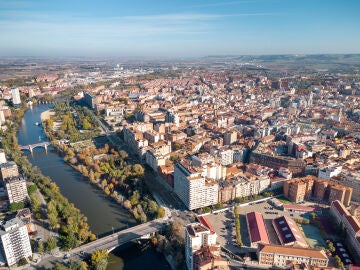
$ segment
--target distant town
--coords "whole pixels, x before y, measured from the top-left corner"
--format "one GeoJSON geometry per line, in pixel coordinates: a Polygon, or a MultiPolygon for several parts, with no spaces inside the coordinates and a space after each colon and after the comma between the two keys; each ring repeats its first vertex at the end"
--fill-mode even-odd
{"type": "Polygon", "coordinates": [[[359,55],[290,56],[212,56],[202,59],[178,61],[52,60],[31,59],[25,60],[9,59],[1,60],[0,103],[1,144],[0,157],[0,204],[1,214],[0,235],[0,265],[13,269],[106,269],[110,251],[129,242],[145,241],[165,257],[171,269],[306,269],[360,269],[360,94],[359,55]],[[28,160],[37,151],[54,151],[89,184],[129,215],[135,221],[125,228],[109,230],[108,234],[100,236],[93,232],[91,221],[76,204],[68,201],[57,184],[28,160]],[[49,104],[38,121],[31,123],[31,129],[43,129],[45,137],[27,144],[20,144],[17,135],[25,113],[42,104],[49,104]]]}

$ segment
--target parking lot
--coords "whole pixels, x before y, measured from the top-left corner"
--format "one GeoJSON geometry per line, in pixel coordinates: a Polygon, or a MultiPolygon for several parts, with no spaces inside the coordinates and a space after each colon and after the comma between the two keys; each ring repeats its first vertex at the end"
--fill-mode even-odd
{"type": "Polygon", "coordinates": [[[237,253],[241,251],[240,247],[236,244],[236,234],[234,224],[233,212],[230,210],[224,212],[216,214],[211,214],[206,216],[206,217],[213,226],[218,236],[217,240],[221,246],[225,247],[227,249],[236,254],[237,253]]]}
{"type": "Polygon", "coordinates": [[[210,222],[213,226],[218,236],[218,241],[220,245],[226,248],[235,253],[244,253],[250,245],[250,241],[246,221],[246,214],[250,212],[255,211],[263,214],[263,216],[268,234],[270,242],[273,244],[280,244],[275,231],[272,225],[272,220],[277,217],[285,215],[294,219],[300,219],[307,218],[308,214],[293,212],[284,211],[276,208],[267,201],[259,203],[252,203],[251,205],[243,206],[239,206],[240,224],[242,240],[243,244],[243,248],[239,248],[236,243],[236,236],[234,218],[232,211],[228,211],[220,213],[207,215],[206,217],[210,222]]]}

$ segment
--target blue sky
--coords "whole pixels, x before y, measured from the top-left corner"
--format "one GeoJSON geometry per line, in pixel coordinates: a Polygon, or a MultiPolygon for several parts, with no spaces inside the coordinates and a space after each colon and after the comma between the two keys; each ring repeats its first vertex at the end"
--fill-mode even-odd
{"type": "Polygon", "coordinates": [[[104,57],[112,56],[127,57],[186,57],[233,54],[288,54],[339,53],[360,53],[360,0],[187,0],[99,0],[95,1],[89,0],[0,0],[0,56],[81,56],[104,57]]]}

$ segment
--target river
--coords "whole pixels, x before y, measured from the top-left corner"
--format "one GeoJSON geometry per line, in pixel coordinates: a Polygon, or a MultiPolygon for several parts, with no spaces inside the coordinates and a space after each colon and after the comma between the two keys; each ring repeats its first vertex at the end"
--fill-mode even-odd
{"type": "MultiPolygon", "coordinates": [[[[42,148],[35,148],[32,154],[26,153],[29,160],[33,165],[39,167],[43,174],[50,177],[59,187],[62,194],[79,209],[87,217],[91,230],[98,236],[135,225],[136,223],[133,217],[124,209],[104,196],[102,192],[93,186],[79,173],[66,164],[58,153],[50,148],[47,152],[42,148]]],[[[108,270],[120,269],[124,262],[124,270],[141,269],[145,264],[151,265],[153,269],[170,269],[163,256],[159,256],[151,247],[141,251],[137,245],[129,245],[126,249],[120,248],[114,250],[110,256],[108,270]]],[[[34,144],[39,142],[48,141],[41,126],[36,126],[35,123],[40,121],[40,116],[42,112],[48,109],[50,105],[38,105],[28,109],[23,118],[17,135],[18,143],[22,145],[34,144]]]]}

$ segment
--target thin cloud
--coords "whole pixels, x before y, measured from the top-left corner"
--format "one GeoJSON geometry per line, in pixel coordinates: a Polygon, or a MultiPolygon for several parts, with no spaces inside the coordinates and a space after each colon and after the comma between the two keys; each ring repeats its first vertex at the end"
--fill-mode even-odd
{"type": "Polygon", "coordinates": [[[200,5],[192,5],[191,8],[197,8],[212,7],[229,6],[233,5],[248,4],[256,3],[256,1],[254,0],[244,0],[242,1],[228,1],[213,3],[204,4],[200,5]]]}

